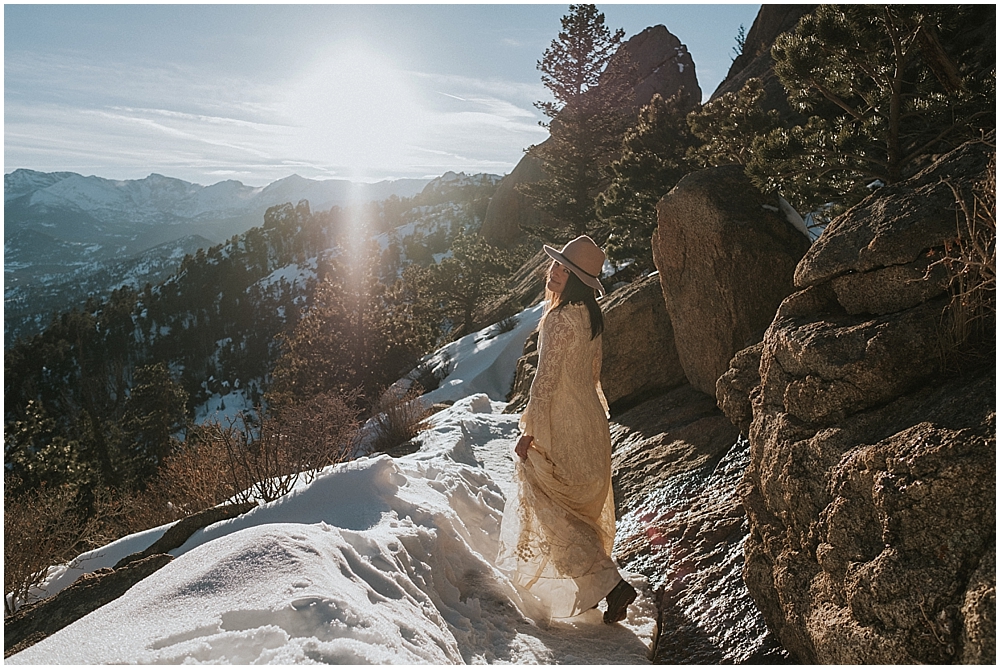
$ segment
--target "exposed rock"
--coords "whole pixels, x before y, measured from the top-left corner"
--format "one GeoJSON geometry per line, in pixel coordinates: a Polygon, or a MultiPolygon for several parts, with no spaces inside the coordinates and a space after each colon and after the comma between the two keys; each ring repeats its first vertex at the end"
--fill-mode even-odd
{"type": "Polygon", "coordinates": [[[759,366],[764,343],[760,342],[737,353],[730,362],[730,369],[717,381],[716,396],[719,407],[744,436],[749,435],[749,430],[752,420],[752,402],[760,384],[759,366]]]}
{"type": "Polygon", "coordinates": [[[228,504],[206,509],[183,518],[175,523],[156,541],[143,551],[129,555],[123,558],[115,565],[115,569],[119,569],[133,562],[155,554],[166,553],[183,545],[192,534],[198,530],[220,521],[236,517],[256,507],[256,502],[228,504]]]}
{"type": "Polygon", "coordinates": [[[702,95],[695,71],[695,64],[685,45],[663,25],[658,25],[647,28],[624,43],[620,52],[627,53],[636,65],[639,77],[635,89],[635,109],[647,104],[656,93],[666,99],[682,91],[685,99],[681,106],[689,110],[700,104],[702,95]]]}
{"type": "Polygon", "coordinates": [[[617,416],[612,423],[614,485],[619,517],[615,556],[624,569],[646,575],[660,602],[659,633],[654,651],[654,661],[671,664],[691,663],[710,664],[756,661],[780,661],[784,654],[769,633],[740,576],[743,559],[742,544],[748,528],[736,487],[749,458],[746,440],[737,441],[737,431],[715,406],[712,398],[686,384],[617,416]]]}
{"type": "MultiPolygon", "coordinates": [[[[842,275],[866,273],[925,261],[928,250],[942,247],[957,236],[954,187],[967,197],[986,170],[990,155],[995,153],[995,134],[982,141],[965,144],[911,178],[898,184],[883,187],[831,223],[808,251],[795,272],[795,285],[802,288],[826,282],[842,275]]],[[[886,276],[885,271],[869,278],[869,293],[877,292],[878,281],[886,276]]],[[[875,308],[865,311],[878,314],[875,308]]]]}
{"type": "MultiPolygon", "coordinates": [[[[647,28],[631,38],[622,45],[620,52],[628,52],[636,63],[638,75],[634,99],[634,113],[657,93],[666,99],[683,89],[688,95],[688,107],[692,108],[701,102],[701,90],[696,77],[694,63],[685,46],[662,25],[647,28]]],[[[516,188],[517,184],[535,182],[545,177],[538,161],[527,153],[510,174],[504,177],[489,204],[480,233],[490,244],[508,246],[525,238],[519,225],[550,225],[555,222],[551,217],[536,210],[516,188]]]]}
{"type": "Polygon", "coordinates": [[[498,246],[510,246],[523,239],[524,235],[520,227],[523,224],[534,226],[541,225],[551,225],[555,222],[552,217],[538,210],[531,205],[526,197],[517,190],[517,185],[539,181],[545,176],[537,159],[526,153],[512,171],[502,179],[489,204],[479,234],[491,244],[498,246]]]}
{"type": "Polygon", "coordinates": [[[166,554],[154,554],[132,562],[126,566],[113,569],[105,568],[83,575],[72,584],[55,595],[21,609],[4,621],[4,654],[5,658],[37,643],[91,612],[125,594],[133,585],[169,563],[174,558],[166,554]]]}
{"type": "Polygon", "coordinates": [[[781,300],[794,290],[792,279],[796,264],[809,247],[809,240],[781,214],[777,196],[762,195],[750,182],[739,165],[702,170],[685,176],[658,204],[658,226],[652,241],[654,261],[659,270],[662,290],[673,327],[678,354],[686,376],[694,387],[714,397],[717,380],[725,373],[734,354],[757,340],[771,321],[781,300]]]}
{"type": "MultiPolygon", "coordinates": [[[[986,159],[974,159],[971,152],[990,153],[993,147],[980,143],[963,146],[908,182],[878,192],[834,221],[799,266],[797,282],[805,288],[784,300],[760,347],[760,387],[752,391],[751,460],[740,488],[750,522],[744,579],[765,618],[787,648],[800,662],[847,664],[995,662],[995,506],[996,394],[995,339],[978,363],[959,371],[943,371],[941,349],[947,295],[941,295],[941,278],[930,272],[918,283],[913,264],[955,235],[955,211],[946,204],[941,177],[966,190],[986,168],[986,159]],[[906,278],[885,284],[886,295],[876,295],[875,282],[886,275],[906,278]]],[[[747,385],[752,361],[720,381],[720,398],[747,385]]],[[[741,408],[729,412],[739,420],[741,408]]]]}
{"type": "Polygon", "coordinates": [[[770,55],[770,50],[777,36],[794,29],[800,18],[814,9],[817,5],[765,5],[761,6],[753,24],[747,33],[741,54],[735,58],[726,77],[712,94],[711,99],[714,100],[726,93],[739,91],[749,78],[758,78],[762,80],[765,95],[762,103],[763,109],[776,109],[783,119],[799,118],[788,105],[787,92],[773,71],[773,61],[770,55]]]}
{"type": "Polygon", "coordinates": [[[527,405],[530,394],[530,387],[536,373],[539,355],[538,350],[538,330],[536,329],[526,339],[522,355],[516,363],[515,372],[515,378],[508,399],[508,403],[503,413],[521,413],[527,405]]]}
{"type": "Polygon", "coordinates": [[[637,281],[611,293],[601,304],[605,320],[605,332],[603,339],[602,387],[613,414],[617,414],[623,407],[645,397],[649,397],[686,382],[674,344],[673,331],[663,300],[657,276],[653,275],[637,281]]]}

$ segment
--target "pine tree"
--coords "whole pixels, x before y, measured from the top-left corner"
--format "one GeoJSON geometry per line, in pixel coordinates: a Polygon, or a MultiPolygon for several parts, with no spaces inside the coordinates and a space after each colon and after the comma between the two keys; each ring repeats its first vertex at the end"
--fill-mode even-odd
{"type": "Polygon", "coordinates": [[[542,73],[542,82],[555,98],[551,101],[540,101],[535,104],[551,121],[540,123],[551,130],[549,140],[528,149],[528,154],[539,160],[546,177],[543,181],[519,185],[519,190],[529,198],[536,207],[549,214],[562,225],[558,228],[536,226],[526,230],[531,235],[550,242],[595,231],[597,225],[594,199],[604,178],[603,168],[620,145],[632,103],[632,87],[636,66],[624,55],[611,62],[625,34],[621,28],[612,33],[605,24],[605,17],[592,5],[570,5],[569,14],[561,18],[562,29],[536,66],[542,73]]]}
{"type": "Polygon", "coordinates": [[[155,473],[159,466],[178,446],[180,442],[176,436],[187,424],[186,412],[187,394],[173,378],[166,364],[161,362],[136,368],[131,394],[125,402],[121,426],[121,455],[134,462],[134,476],[137,481],[142,482],[155,473]]]}
{"type": "Polygon", "coordinates": [[[757,156],[747,164],[749,174],[769,186],[778,187],[805,209],[833,201],[849,204],[868,193],[865,187],[876,180],[889,185],[914,174],[931,155],[944,152],[995,125],[995,8],[990,6],[918,5],[823,5],[801,19],[795,31],[779,36],[772,49],[775,71],[788,91],[793,109],[811,116],[805,125],[772,130],[759,144],[757,156]]]}
{"type": "Polygon", "coordinates": [[[692,168],[686,153],[695,141],[688,127],[683,103],[686,99],[682,90],[666,101],[658,94],[640,111],[636,125],[627,132],[623,141],[621,156],[608,167],[612,183],[597,197],[597,213],[601,221],[608,225],[611,231],[606,247],[609,259],[619,262],[633,258],[636,270],[643,271],[653,268],[651,249],[651,236],[657,225],[656,203],[692,168]]]}
{"type": "Polygon", "coordinates": [[[780,126],[780,119],[776,110],[767,110],[762,105],[765,93],[761,79],[750,78],[737,93],[729,92],[691,112],[687,119],[691,132],[701,142],[690,150],[690,159],[705,167],[710,167],[734,164],[748,166],[760,152],[760,138],[780,126]]]}
{"type": "Polygon", "coordinates": [[[451,245],[452,255],[429,267],[426,279],[426,296],[440,304],[441,313],[456,323],[460,324],[464,335],[475,330],[474,315],[486,300],[505,292],[505,280],[514,268],[514,259],[511,253],[493,246],[477,235],[460,232],[451,245]]]}

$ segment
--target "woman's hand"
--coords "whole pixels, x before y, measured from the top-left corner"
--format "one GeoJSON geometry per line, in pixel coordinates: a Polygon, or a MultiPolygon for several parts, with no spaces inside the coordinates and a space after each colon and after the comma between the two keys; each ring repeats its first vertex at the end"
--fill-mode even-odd
{"type": "Polygon", "coordinates": [[[533,437],[530,435],[522,435],[514,449],[516,454],[522,461],[527,459],[528,448],[532,445],[533,437]]]}

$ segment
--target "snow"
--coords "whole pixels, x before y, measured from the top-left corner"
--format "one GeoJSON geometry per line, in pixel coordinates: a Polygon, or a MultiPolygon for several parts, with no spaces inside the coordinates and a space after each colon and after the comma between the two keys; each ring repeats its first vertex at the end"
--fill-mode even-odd
{"type": "Polygon", "coordinates": [[[781,211],[789,222],[812,242],[815,238],[810,232],[805,222],[800,214],[783,198],[779,196],[779,204],[781,211]]]}
{"type": "MultiPolygon", "coordinates": [[[[500,413],[504,405],[481,394],[466,397],[432,418],[417,452],[397,460],[381,454],[328,468],[309,484],[300,484],[289,494],[237,518],[208,526],[171,553],[177,559],[133,587],[127,594],[7,660],[11,664],[179,663],[386,663],[645,664],[654,627],[655,607],[642,576],[627,576],[641,593],[622,625],[604,626],[598,609],[569,620],[532,620],[533,602],[493,566],[518,416],[500,413]]],[[[76,559],[74,570],[55,575],[48,584],[53,591],[86,570],[113,565],[117,559],[154,541],[164,528],[125,538],[76,559]]]]}
{"type": "Polygon", "coordinates": [[[493,325],[459,339],[438,350],[427,361],[436,372],[447,367],[450,371],[436,390],[422,395],[421,399],[426,406],[439,402],[454,401],[473,394],[482,393],[497,401],[505,399],[511,388],[517,360],[521,357],[526,339],[538,325],[544,310],[544,302],[520,312],[516,317],[518,323],[510,332],[497,333],[497,326],[493,325]]]}
{"type": "MultiPolygon", "coordinates": [[[[543,304],[518,314],[518,325],[508,333],[497,333],[495,325],[451,343],[431,356],[432,363],[452,367],[441,388],[423,397],[426,402],[454,400],[453,405],[431,417],[418,437],[420,450],[396,460],[384,455],[361,458],[325,469],[309,484],[301,480],[291,493],[238,517],[203,528],[171,553],[176,559],[115,600],[37,644],[6,659],[11,664],[208,663],[247,664],[345,663],[440,664],[647,664],[657,611],[644,576],[624,575],[641,592],[622,625],[604,625],[600,608],[567,620],[544,620],[531,599],[494,566],[505,495],[513,470],[511,452],[518,435],[519,414],[503,414],[504,402],[525,339],[539,322],[543,304]]],[[[151,545],[169,526],[127,536],[51,570],[38,595],[53,595],[83,574],[113,565],[123,557],[151,545]]]]}

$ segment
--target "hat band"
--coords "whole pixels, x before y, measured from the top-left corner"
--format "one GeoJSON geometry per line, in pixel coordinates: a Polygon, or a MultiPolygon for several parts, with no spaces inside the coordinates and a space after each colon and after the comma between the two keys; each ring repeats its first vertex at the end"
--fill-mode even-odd
{"type": "Polygon", "coordinates": [[[560,253],[564,260],[568,261],[572,266],[587,276],[593,279],[598,279],[598,275],[592,274],[588,272],[575,263],[564,255],[560,253]]]}

